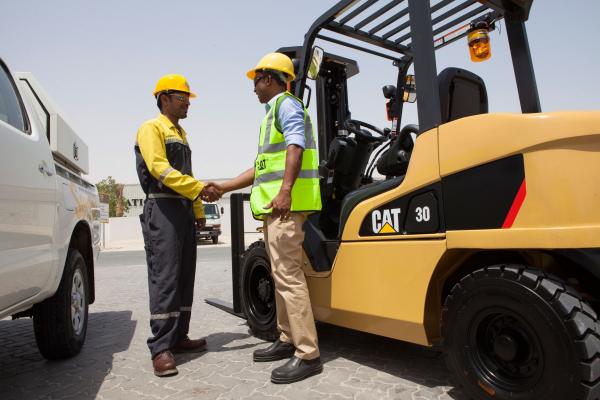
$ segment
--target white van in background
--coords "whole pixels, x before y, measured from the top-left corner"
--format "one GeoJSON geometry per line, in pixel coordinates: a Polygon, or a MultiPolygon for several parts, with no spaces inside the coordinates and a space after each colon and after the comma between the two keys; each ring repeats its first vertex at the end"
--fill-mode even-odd
{"type": "Polygon", "coordinates": [[[217,244],[219,235],[222,233],[221,226],[221,216],[223,212],[223,207],[219,208],[219,206],[215,203],[204,203],[204,211],[206,220],[206,224],[204,228],[196,230],[196,235],[197,243],[200,244],[202,239],[206,239],[211,240],[213,244],[217,244]]]}

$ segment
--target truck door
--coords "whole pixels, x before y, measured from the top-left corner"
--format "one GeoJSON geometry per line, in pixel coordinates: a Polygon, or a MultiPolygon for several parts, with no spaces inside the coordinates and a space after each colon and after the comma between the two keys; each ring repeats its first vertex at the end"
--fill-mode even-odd
{"type": "Polygon", "coordinates": [[[57,194],[55,168],[46,133],[40,126],[31,123],[13,79],[4,63],[0,59],[0,137],[1,141],[0,172],[0,311],[36,294],[45,286],[51,268],[56,262],[56,246],[53,242],[54,228],[57,211],[57,194]]]}

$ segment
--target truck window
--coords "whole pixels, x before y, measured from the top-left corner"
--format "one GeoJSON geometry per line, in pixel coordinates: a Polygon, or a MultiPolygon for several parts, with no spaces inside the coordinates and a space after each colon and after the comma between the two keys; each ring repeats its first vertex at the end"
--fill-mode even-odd
{"type": "MultiPolygon", "coordinates": [[[[31,86],[31,84],[25,79],[20,79],[26,85],[22,85],[22,88],[29,91],[30,93],[29,97],[32,99],[34,110],[43,129],[49,141],[50,141],[50,115],[48,111],[40,99],[38,95],[31,86]]],[[[32,118],[31,113],[28,117],[32,118]]]]}
{"type": "Polygon", "coordinates": [[[22,105],[15,88],[14,83],[3,63],[0,62],[0,120],[24,132],[29,133],[28,125],[24,114],[22,105]]]}
{"type": "Polygon", "coordinates": [[[216,204],[204,204],[204,212],[207,219],[215,218],[219,218],[220,215],[216,204]]]}

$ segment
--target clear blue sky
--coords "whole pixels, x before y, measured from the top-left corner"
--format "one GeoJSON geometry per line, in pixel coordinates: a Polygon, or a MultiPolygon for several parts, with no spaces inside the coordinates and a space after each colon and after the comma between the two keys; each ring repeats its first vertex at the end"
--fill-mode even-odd
{"type": "MultiPolygon", "coordinates": [[[[64,111],[72,125],[89,145],[91,160],[89,180],[95,182],[109,175],[124,183],[136,183],[133,148],[135,134],[141,122],[154,117],[158,111],[151,93],[157,79],[165,73],[180,73],[186,76],[198,97],[192,104],[188,119],[181,122],[189,134],[196,176],[203,178],[229,178],[251,166],[255,154],[258,126],[265,110],[258,102],[245,73],[264,54],[283,46],[300,45],[310,24],[336,1],[325,0],[281,1],[193,1],[119,0],[87,1],[65,0],[45,1],[23,0],[16,1],[0,0],[0,55],[13,71],[31,71],[64,111]]],[[[535,0],[527,27],[543,111],[600,109],[600,46],[597,41],[600,36],[600,0],[535,0]]],[[[505,29],[493,33],[493,59],[483,64],[470,64],[465,42],[456,43],[438,52],[438,72],[448,65],[466,68],[483,77],[487,86],[491,111],[519,111],[513,73],[508,54],[505,29]]],[[[349,81],[352,117],[386,127],[381,86],[395,83],[395,71],[388,62],[358,52],[345,52],[345,56],[358,60],[362,73],[349,81]]],[[[405,116],[404,123],[416,123],[416,113],[412,105],[405,116]]],[[[340,49],[322,42],[325,51],[334,52],[340,49]]]]}

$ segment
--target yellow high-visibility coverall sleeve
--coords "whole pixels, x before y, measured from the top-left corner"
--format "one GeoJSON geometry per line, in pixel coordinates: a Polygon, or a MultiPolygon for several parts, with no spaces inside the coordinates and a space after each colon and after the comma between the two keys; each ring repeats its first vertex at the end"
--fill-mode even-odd
{"type": "Polygon", "coordinates": [[[193,206],[194,214],[196,219],[205,218],[203,203],[199,197],[197,200],[193,202],[193,206]]]}
{"type": "MultiPolygon", "coordinates": [[[[193,203],[193,209],[196,221],[197,220],[201,218],[205,218],[203,203],[200,197],[198,197],[193,203]]],[[[192,175],[193,177],[193,173],[192,171],[192,175]]]]}
{"type": "Polygon", "coordinates": [[[165,131],[151,121],[142,125],[138,131],[137,136],[137,143],[148,170],[152,176],[163,184],[177,193],[193,201],[197,200],[205,184],[189,175],[183,174],[171,166],[166,156],[165,131]]]}

